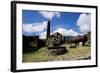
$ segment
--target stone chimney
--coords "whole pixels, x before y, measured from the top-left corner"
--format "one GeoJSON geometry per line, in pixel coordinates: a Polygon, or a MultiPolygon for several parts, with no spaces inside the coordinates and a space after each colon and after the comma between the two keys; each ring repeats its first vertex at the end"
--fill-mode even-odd
{"type": "Polygon", "coordinates": [[[50,35],[50,21],[48,21],[47,26],[47,34],[46,38],[47,40],[50,35]]]}

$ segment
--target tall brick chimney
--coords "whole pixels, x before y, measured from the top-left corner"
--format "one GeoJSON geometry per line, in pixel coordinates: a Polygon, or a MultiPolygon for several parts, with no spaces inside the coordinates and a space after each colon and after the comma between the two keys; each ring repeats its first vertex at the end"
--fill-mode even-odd
{"type": "Polygon", "coordinates": [[[50,21],[48,21],[47,26],[47,34],[46,38],[47,40],[48,36],[50,36],[50,21]]]}

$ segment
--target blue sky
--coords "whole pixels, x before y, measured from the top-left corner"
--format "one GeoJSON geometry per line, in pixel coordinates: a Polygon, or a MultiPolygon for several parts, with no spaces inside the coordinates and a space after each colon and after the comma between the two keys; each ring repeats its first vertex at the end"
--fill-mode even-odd
{"type": "Polygon", "coordinates": [[[37,35],[41,35],[39,34],[44,35],[40,33],[46,33],[46,24],[48,23],[46,23],[49,19],[51,24],[50,27],[51,25],[51,33],[58,32],[62,33],[62,35],[66,35],[67,37],[67,33],[69,35],[71,31],[71,36],[75,31],[75,36],[76,34],[78,35],[83,33],[85,33],[80,31],[85,31],[85,30],[82,29],[86,29],[86,31],[91,27],[89,27],[87,28],[87,24],[88,24],[88,26],[90,25],[90,15],[89,15],[85,13],[80,13],[76,12],[78,13],[72,12],[57,12],[41,11],[27,10],[23,10],[22,13],[22,23],[24,27],[25,25],[25,28],[23,28],[23,34],[29,36],[33,35],[33,34],[37,35]],[[83,25],[83,27],[80,26],[83,25]],[[42,29],[40,30],[37,29],[42,29]],[[87,20],[88,18],[88,22],[87,20]],[[31,28],[32,27],[34,28],[31,28]],[[36,30],[38,31],[35,31],[36,30]]]}

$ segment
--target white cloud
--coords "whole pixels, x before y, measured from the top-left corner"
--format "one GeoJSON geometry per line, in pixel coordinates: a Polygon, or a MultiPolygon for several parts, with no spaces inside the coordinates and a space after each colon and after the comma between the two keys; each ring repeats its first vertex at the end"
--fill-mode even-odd
{"type": "Polygon", "coordinates": [[[55,12],[45,11],[40,11],[39,13],[44,17],[47,19],[52,20],[52,18],[56,16],[58,19],[60,17],[60,13],[59,12],[55,12]]]}
{"type": "MultiPolygon", "coordinates": [[[[58,32],[63,35],[66,36],[75,36],[82,35],[76,32],[71,29],[68,30],[64,28],[58,28],[58,29],[51,33],[49,34],[53,35],[51,34],[58,32]]],[[[45,31],[39,33],[39,38],[42,39],[46,39],[46,36],[47,32],[45,31]]]]}
{"type": "Polygon", "coordinates": [[[46,31],[43,31],[45,32],[41,32],[39,35],[39,38],[42,39],[46,39],[46,31]]]}
{"type": "Polygon", "coordinates": [[[56,29],[53,33],[58,32],[63,35],[66,35],[66,31],[68,31],[64,28],[60,28],[56,29]]]}
{"type": "Polygon", "coordinates": [[[33,30],[33,32],[40,32],[47,28],[47,22],[45,21],[42,23],[33,24],[32,28],[33,30]]]}
{"type": "Polygon", "coordinates": [[[90,31],[90,26],[86,24],[81,26],[79,27],[81,28],[79,28],[81,32],[86,33],[90,31]]]}
{"type": "Polygon", "coordinates": [[[69,29],[68,31],[67,29],[66,35],[73,36],[78,36],[80,34],[76,32],[71,29],[69,29]]]}
{"type": "Polygon", "coordinates": [[[33,31],[32,28],[32,24],[23,24],[23,31],[29,33],[31,33],[33,31]]]}
{"type": "Polygon", "coordinates": [[[38,23],[28,24],[23,24],[23,31],[28,33],[37,32],[41,32],[45,29],[47,28],[47,21],[43,21],[42,23],[38,23]]]}
{"type": "Polygon", "coordinates": [[[80,35],[80,34],[76,32],[71,29],[68,30],[64,28],[58,28],[58,29],[53,32],[53,33],[58,32],[63,35],[66,36],[75,36],[80,35]]]}
{"type": "Polygon", "coordinates": [[[77,25],[79,28],[81,32],[86,33],[90,31],[91,29],[91,15],[89,14],[81,14],[78,19],[77,21],[77,25]]]}

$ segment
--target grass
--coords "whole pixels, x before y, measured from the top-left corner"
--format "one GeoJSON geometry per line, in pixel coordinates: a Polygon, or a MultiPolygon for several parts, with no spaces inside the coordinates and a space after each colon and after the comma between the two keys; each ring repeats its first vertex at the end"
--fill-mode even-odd
{"type": "Polygon", "coordinates": [[[39,62],[50,61],[59,61],[68,60],[66,61],[72,60],[76,60],[82,58],[88,58],[86,57],[91,56],[91,50],[90,46],[79,46],[76,48],[69,48],[69,45],[62,44],[64,45],[61,46],[66,46],[66,48],[68,51],[68,52],[62,55],[49,55],[48,52],[47,47],[40,48],[38,51],[29,53],[24,53],[23,56],[23,63],[35,62],[39,62]]]}

